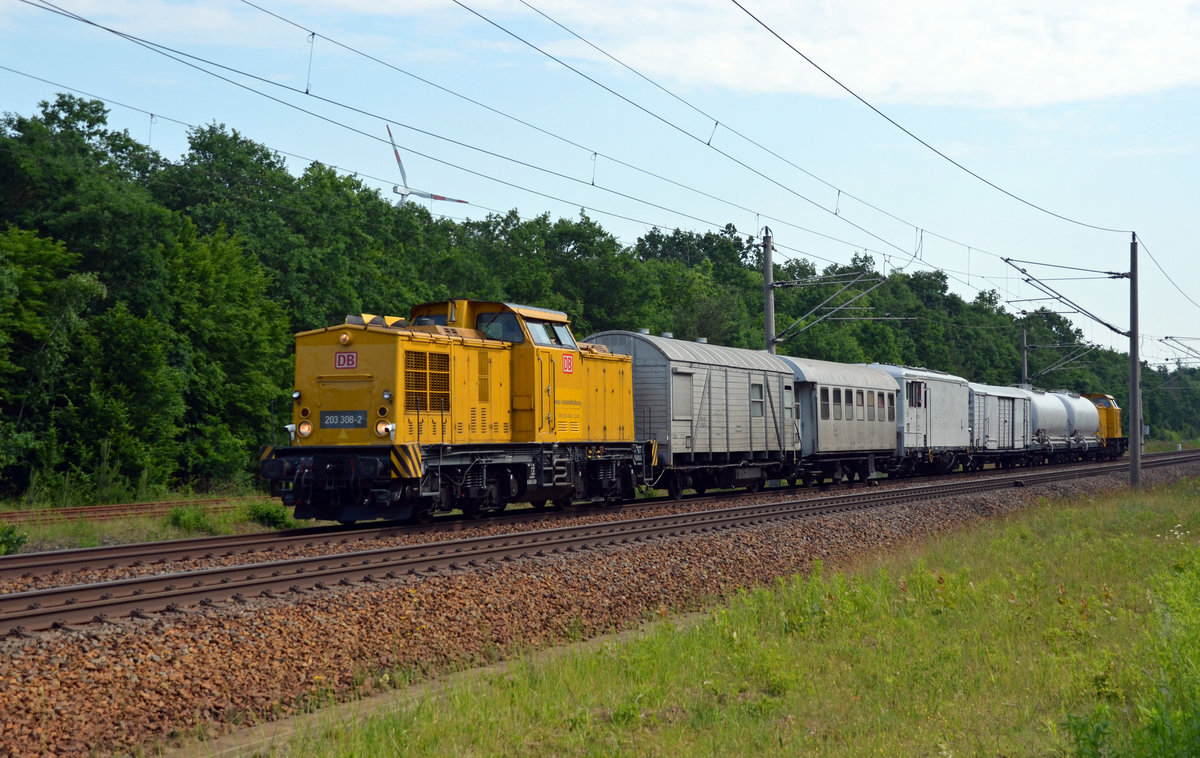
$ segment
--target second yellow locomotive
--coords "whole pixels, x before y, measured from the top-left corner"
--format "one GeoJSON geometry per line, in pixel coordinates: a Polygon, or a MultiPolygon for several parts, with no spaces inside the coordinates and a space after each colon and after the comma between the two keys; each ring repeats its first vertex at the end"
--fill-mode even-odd
{"type": "Polygon", "coordinates": [[[504,303],[454,300],[415,306],[408,320],[366,314],[347,318],[346,324],[297,334],[290,446],[266,449],[260,469],[285,504],[294,505],[296,517],[349,521],[377,518],[427,520],[433,513],[460,508],[470,516],[500,510],[513,500],[538,504],[629,498],[646,475],[644,450],[634,441],[631,359],[600,346],[575,342],[563,312],[504,303]]]}

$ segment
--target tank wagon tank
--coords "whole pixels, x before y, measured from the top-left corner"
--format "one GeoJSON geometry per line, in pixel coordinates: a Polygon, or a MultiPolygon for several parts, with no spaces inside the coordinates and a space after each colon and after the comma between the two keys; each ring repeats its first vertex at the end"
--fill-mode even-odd
{"type": "Polygon", "coordinates": [[[576,343],[562,312],[505,303],[453,300],[415,306],[408,322],[400,318],[365,315],[348,317],[345,324],[296,334],[295,381],[289,446],[265,449],[259,471],[286,505],[294,505],[296,517],[349,521],[374,518],[425,520],[434,513],[458,508],[474,516],[503,509],[512,500],[538,504],[629,498],[645,477],[643,449],[633,440],[631,358],[612,354],[604,346],[576,343]]]}
{"type": "Polygon", "coordinates": [[[1070,430],[1071,430],[1066,407],[1054,394],[1041,390],[1030,390],[1031,394],[1033,441],[1031,448],[1031,456],[1038,462],[1046,462],[1062,460],[1068,455],[1070,430]]]}
{"type": "Polygon", "coordinates": [[[1100,435],[1100,419],[1098,409],[1092,401],[1077,394],[1064,390],[1055,390],[1050,392],[1064,405],[1067,417],[1067,435],[1070,452],[1068,457],[1072,459],[1095,459],[1101,456],[1103,445],[1100,435]]]}

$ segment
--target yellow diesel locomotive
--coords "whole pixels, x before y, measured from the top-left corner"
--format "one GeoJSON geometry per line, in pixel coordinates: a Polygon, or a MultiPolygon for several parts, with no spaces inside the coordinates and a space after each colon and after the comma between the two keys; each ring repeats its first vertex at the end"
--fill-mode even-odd
{"type": "Polygon", "coordinates": [[[471,516],[502,510],[510,502],[529,502],[537,506],[630,498],[647,475],[648,451],[634,441],[631,359],[600,346],[575,342],[563,312],[497,302],[453,300],[415,306],[408,319],[369,315],[348,317],[345,324],[296,334],[295,383],[289,446],[266,448],[259,469],[283,504],[295,506],[295,517],[350,522],[373,518],[428,520],[434,513],[458,509],[471,516]]]}

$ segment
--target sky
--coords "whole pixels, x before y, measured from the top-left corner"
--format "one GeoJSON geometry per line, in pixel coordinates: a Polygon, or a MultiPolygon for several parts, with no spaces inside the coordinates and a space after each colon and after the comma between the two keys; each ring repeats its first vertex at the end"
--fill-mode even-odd
{"type": "Polygon", "coordinates": [[[400,178],[384,126],[390,123],[412,187],[470,201],[466,204],[423,201],[434,213],[461,220],[516,210],[522,218],[589,216],[628,246],[653,228],[710,232],[731,223],[745,236],[772,229],[776,262],[805,257],[821,267],[867,253],[882,272],[943,270],[953,291],[967,299],[993,289],[1011,312],[1045,306],[1068,315],[1091,343],[1129,351],[1130,282],[1091,272],[1129,272],[1132,234],[1139,238],[1140,355],[1154,366],[1200,356],[1200,267],[1196,213],[1200,200],[1200,3],[1183,0],[1048,2],[1044,0],[688,0],[440,0],[313,2],[301,0],[62,0],[52,3],[0,0],[0,111],[31,116],[59,91],[105,100],[110,123],[174,161],[186,154],[189,129],[218,122],[281,153],[297,175],[316,159],[390,195],[400,178]],[[1089,317],[1044,296],[1016,266],[1065,296],[1089,317]]]}

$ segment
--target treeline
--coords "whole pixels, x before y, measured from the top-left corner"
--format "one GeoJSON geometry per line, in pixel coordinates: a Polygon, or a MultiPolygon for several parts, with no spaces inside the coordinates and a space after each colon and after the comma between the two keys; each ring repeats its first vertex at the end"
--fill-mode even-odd
{"type": "MultiPolygon", "coordinates": [[[[112,500],[160,495],[170,488],[206,489],[250,480],[260,445],[281,441],[291,390],[291,334],[341,321],[348,312],[405,315],[411,305],[452,296],[527,303],[566,311],[579,337],[605,328],[642,328],[734,346],[762,347],[762,254],[730,225],[718,233],[650,231],[630,248],[590,219],[519,218],[515,212],[461,223],[435,218],[420,204],[397,205],[356,179],[316,162],[294,177],[278,154],[219,124],[193,130],[188,153],[175,162],[109,126],[102,102],[61,95],[31,117],[5,114],[0,140],[0,496],[50,500],[112,500]]],[[[882,361],[930,367],[1001,385],[1019,381],[1021,328],[1033,345],[1078,345],[1083,335],[1061,316],[1043,311],[1019,317],[1005,311],[994,291],[968,302],[950,292],[943,272],[897,272],[853,305],[873,310],[845,312],[905,320],[824,320],[781,345],[780,352],[848,362],[882,361]]],[[[1189,370],[1146,373],[1146,418],[1159,434],[1194,435],[1200,412],[1200,380],[1189,370]]],[[[1111,392],[1123,404],[1128,395],[1126,355],[1098,349],[1084,359],[1037,380],[1043,386],[1111,392]]],[[[829,283],[777,290],[778,328],[815,321],[841,285],[829,283]]],[[[874,268],[870,257],[819,270],[805,260],[776,265],[776,281],[799,280],[874,268]]],[[[1068,348],[1030,352],[1031,375],[1053,365],[1068,348]]],[[[862,291],[861,286],[830,301],[834,305],[862,291]]]]}

